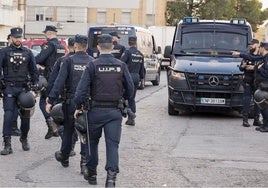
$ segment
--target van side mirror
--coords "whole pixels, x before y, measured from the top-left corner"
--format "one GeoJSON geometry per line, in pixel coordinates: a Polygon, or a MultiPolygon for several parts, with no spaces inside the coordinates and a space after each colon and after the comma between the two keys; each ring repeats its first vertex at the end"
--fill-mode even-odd
{"type": "Polygon", "coordinates": [[[171,56],[171,46],[165,46],[164,54],[164,58],[170,58],[171,56]]]}

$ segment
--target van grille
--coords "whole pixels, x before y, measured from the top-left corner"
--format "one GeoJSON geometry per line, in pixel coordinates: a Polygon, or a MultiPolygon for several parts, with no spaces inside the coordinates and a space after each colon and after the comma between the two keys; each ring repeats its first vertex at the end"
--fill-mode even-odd
{"type": "Polygon", "coordinates": [[[186,76],[191,90],[230,90],[228,91],[232,90],[234,91],[239,90],[240,85],[242,80],[242,78],[240,74],[233,75],[219,74],[202,74],[190,73],[186,73],[186,76]]]}

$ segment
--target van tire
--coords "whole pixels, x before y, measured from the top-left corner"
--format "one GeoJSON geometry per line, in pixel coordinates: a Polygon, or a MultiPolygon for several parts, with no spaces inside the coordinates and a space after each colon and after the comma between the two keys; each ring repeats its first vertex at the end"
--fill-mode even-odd
{"type": "Polygon", "coordinates": [[[153,85],[154,86],[158,86],[160,83],[160,71],[158,71],[158,74],[156,76],[156,80],[151,81],[153,85]]]}
{"type": "Polygon", "coordinates": [[[180,113],[174,109],[174,108],[170,103],[169,101],[168,106],[168,114],[171,115],[177,115],[180,113]]]}

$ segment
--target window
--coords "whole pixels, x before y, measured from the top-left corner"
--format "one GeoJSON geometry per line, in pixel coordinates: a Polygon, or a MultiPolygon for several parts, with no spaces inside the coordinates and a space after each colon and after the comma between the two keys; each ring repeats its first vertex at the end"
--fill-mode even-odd
{"type": "Polygon", "coordinates": [[[27,7],[26,14],[27,21],[53,21],[53,7],[27,7]]]}
{"type": "Polygon", "coordinates": [[[57,8],[57,21],[62,22],[71,22],[86,23],[87,19],[87,10],[86,8],[70,7],[61,7],[57,8]]]}
{"type": "Polygon", "coordinates": [[[121,16],[121,23],[124,24],[131,24],[131,15],[130,11],[126,10],[125,12],[123,9],[121,16]]]}
{"type": "Polygon", "coordinates": [[[100,24],[105,24],[106,22],[106,12],[102,11],[101,11],[97,13],[97,23],[100,24]]]}

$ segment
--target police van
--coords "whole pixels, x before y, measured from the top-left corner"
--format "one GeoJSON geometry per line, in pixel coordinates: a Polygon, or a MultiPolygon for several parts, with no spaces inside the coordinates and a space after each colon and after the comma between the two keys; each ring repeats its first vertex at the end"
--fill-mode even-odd
{"type": "Polygon", "coordinates": [[[143,89],[145,86],[145,81],[149,81],[155,86],[159,85],[160,81],[161,66],[161,59],[159,59],[157,55],[158,53],[158,49],[156,45],[154,37],[150,31],[144,28],[139,27],[135,26],[115,25],[100,25],[96,26],[90,26],[88,32],[88,51],[87,49],[88,54],[95,58],[98,57],[97,43],[97,39],[99,35],[103,34],[107,34],[116,31],[120,37],[119,44],[125,46],[127,50],[129,48],[128,41],[129,36],[137,36],[137,49],[141,51],[144,55],[145,79],[141,81],[139,89],[143,89]]]}
{"type": "Polygon", "coordinates": [[[197,17],[187,17],[177,24],[172,46],[167,46],[165,56],[170,56],[170,65],[167,70],[168,94],[168,111],[169,115],[176,115],[180,112],[187,111],[225,112],[232,110],[241,112],[242,108],[243,91],[242,80],[242,73],[239,68],[242,58],[232,57],[231,51],[247,52],[248,45],[253,37],[251,26],[245,19],[231,19],[230,21],[216,20],[201,20],[197,17]]]}

